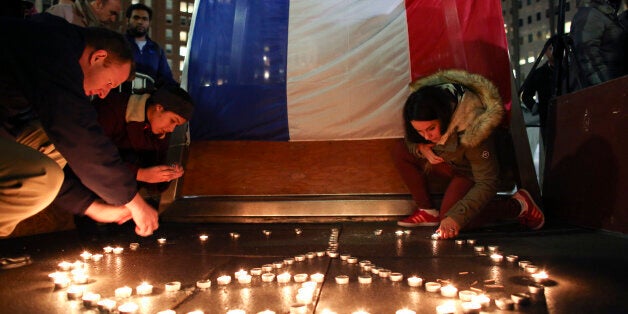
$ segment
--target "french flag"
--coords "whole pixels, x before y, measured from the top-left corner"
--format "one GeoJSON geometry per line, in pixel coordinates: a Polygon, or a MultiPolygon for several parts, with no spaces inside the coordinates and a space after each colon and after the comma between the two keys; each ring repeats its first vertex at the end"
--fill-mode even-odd
{"type": "Polygon", "coordinates": [[[506,106],[510,106],[510,66],[500,0],[339,0],[198,0],[196,6],[183,82],[196,102],[195,114],[190,123],[192,140],[244,140],[289,141],[338,140],[391,138],[403,137],[402,108],[409,93],[409,82],[444,69],[461,69],[484,75],[496,84],[506,106]]]}

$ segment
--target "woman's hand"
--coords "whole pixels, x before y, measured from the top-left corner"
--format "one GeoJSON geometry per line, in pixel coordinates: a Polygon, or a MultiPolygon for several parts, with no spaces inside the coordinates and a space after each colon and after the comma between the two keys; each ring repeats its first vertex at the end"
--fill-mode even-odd
{"type": "Polygon", "coordinates": [[[460,228],[459,224],[451,218],[447,217],[442,220],[441,221],[440,225],[437,231],[440,234],[441,238],[446,239],[455,238],[459,234],[460,228]]]}
{"type": "Polygon", "coordinates": [[[427,159],[430,164],[438,164],[444,162],[444,160],[442,157],[438,156],[433,152],[432,148],[435,144],[431,143],[425,144],[427,143],[419,143],[421,144],[417,144],[418,149],[421,154],[427,159]]]}
{"type": "Polygon", "coordinates": [[[164,165],[154,166],[154,167],[138,169],[137,175],[136,177],[137,181],[145,182],[150,183],[154,183],[167,182],[178,178],[182,176],[184,172],[182,167],[180,165],[168,166],[164,165]]]}

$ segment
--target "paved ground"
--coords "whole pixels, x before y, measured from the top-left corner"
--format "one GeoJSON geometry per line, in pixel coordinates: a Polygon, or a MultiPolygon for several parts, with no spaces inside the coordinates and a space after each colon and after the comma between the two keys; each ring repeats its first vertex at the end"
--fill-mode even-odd
{"type": "Polygon", "coordinates": [[[493,300],[484,312],[501,313],[494,300],[527,291],[532,278],[514,262],[493,262],[488,255],[478,255],[474,246],[496,245],[503,255],[517,255],[520,260],[528,260],[549,274],[543,293],[530,295],[530,304],[516,307],[511,313],[628,313],[627,290],[628,241],[625,236],[570,227],[549,227],[539,232],[523,232],[504,227],[463,234],[460,239],[476,239],[476,245],[429,239],[434,228],[414,228],[411,234],[396,235],[395,231],[408,229],[399,228],[392,222],[373,223],[301,224],[164,224],[153,237],[140,238],[125,229],[88,236],[73,231],[12,239],[0,240],[2,256],[30,255],[34,263],[20,268],[0,270],[0,313],[98,313],[93,309],[86,309],[81,302],[68,300],[68,288],[57,288],[47,275],[56,271],[60,262],[81,260],[81,252],[103,253],[103,247],[110,245],[124,247],[122,254],[104,254],[101,261],[87,261],[88,282],[79,286],[85,290],[122,303],[133,302],[139,306],[137,313],[155,313],[168,309],[184,314],[198,309],[208,313],[225,313],[238,308],[252,314],[269,309],[277,313],[296,312],[297,296],[301,283],[262,282],[261,276],[253,275],[250,284],[241,284],[233,277],[237,270],[259,268],[266,264],[283,264],[281,269],[272,269],[272,273],[308,274],[322,273],[326,279],[315,287],[312,303],[303,307],[306,313],[352,313],[361,310],[371,313],[394,313],[400,309],[410,309],[418,313],[436,313],[437,306],[451,302],[456,308],[456,313],[462,313],[460,298],[447,298],[438,293],[426,292],[424,287],[410,287],[405,279],[414,275],[422,277],[425,282],[449,282],[461,290],[483,291],[493,300]],[[360,265],[329,257],[325,251],[331,250],[355,257],[357,261],[369,260],[378,267],[401,273],[404,277],[402,281],[396,282],[364,270],[360,265]],[[144,281],[153,285],[153,292],[147,296],[137,296],[135,287],[144,281]],[[124,286],[134,287],[132,296],[128,298],[115,298],[115,289],[124,286]],[[181,291],[166,292],[165,283],[181,281],[181,291]],[[217,277],[230,274],[233,282],[223,286],[217,285],[217,277]],[[196,282],[211,279],[211,288],[203,290],[196,288],[196,282]],[[358,276],[372,276],[370,285],[358,283],[358,276]],[[336,284],[337,275],[348,275],[348,284],[336,284]],[[132,242],[140,243],[138,250],[130,250],[132,242]],[[305,261],[289,261],[303,254],[305,261]],[[208,235],[207,241],[201,241],[200,234],[208,235]],[[166,238],[165,244],[159,244],[157,238],[166,238]],[[375,235],[377,229],[383,230],[381,235],[375,235]]]}

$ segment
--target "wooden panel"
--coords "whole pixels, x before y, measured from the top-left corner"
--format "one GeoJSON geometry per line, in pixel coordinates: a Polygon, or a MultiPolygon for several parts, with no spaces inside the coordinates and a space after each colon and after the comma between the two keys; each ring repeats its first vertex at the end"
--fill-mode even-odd
{"type": "Polygon", "coordinates": [[[628,167],[628,75],[624,77],[570,94],[559,97],[552,109],[550,118],[555,121],[553,141],[549,142],[551,153],[548,158],[544,184],[544,196],[547,212],[559,221],[590,227],[624,232],[628,232],[628,167]]]}
{"type": "Polygon", "coordinates": [[[394,143],[402,139],[383,139],[377,140],[294,142],[224,141],[210,141],[192,142],[189,148],[189,154],[180,196],[203,195],[281,195],[372,194],[407,194],[408,191],[392,163],[391,151],[394,143]]]}

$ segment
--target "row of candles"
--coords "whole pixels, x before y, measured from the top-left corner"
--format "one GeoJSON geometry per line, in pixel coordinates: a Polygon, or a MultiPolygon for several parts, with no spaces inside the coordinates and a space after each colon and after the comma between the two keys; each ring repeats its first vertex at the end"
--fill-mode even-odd
{"type": "MultiPolygon", "coordinates": [[[[276,279],[277,283],[289,284],[292,280],[303,285],[298,291],[296,299],[298,307],[303,307],[312,302],[316,284],[324,281],[324,275],[320,273],[310,275],[301,273],[293,276],[288,272],[280,273],[275,275],[271,270],[282,268],[284,264],[288,265],[309,259],[326,255],[332,258],[338,257],[349,264],[357,264],[357,258],[347,254],[338,254],[337,249],[338,230],[333,228],[329,242],[330,246],[326,251],[310,252],[257,268],[253,268],[250,272],[242,269],[233,275],[240,284],[250,284],[253,276],[260,276],[262,282],[272,282],[276,279]]],[[[425,288],[426,292],[439,292],[442,296],[451,298],[459,297],[462,302],[462,308],[465,313],[475,313],[486,307],[491,303],[491,299],[484,294],[471,290],[460,290],[448,282],[444,285],[440,282],[425,282],[425,288]]],[[[72,282],[76,284],[85,284],[88,280],[84,262],[77,261],[73,263],[63,262],[59,264],[60,271],[49,275],[54,279],[56,288],[66,288],[72,282]]],[[[81,286],[73,285],[67,289],[67,298],[73,300],[82,298],[85,307],[98,307],[105,311],[114,309],[116,302],[110,299],[101,300],[100,295],[85,291],[81,286]]],[[[393,282],[403,281],[403,274],[378,267],[367,261],[359,261],[362,270],[388,279],[393,282]]],[[[523,303],[529,300],[529,296],[524,293],[512,294],[511,299],[502,298],[494,301],[500,309],[511,309],[515,303],[523,303]]],[[[530,274],[535,282],[540,283],[548,278],[546,271],[538,272],[538,267],[527,261],[518,261],[518,265],[530,274]]],[[[485,255],[485,247],[476,245],[473,239],[462,240],[458,239],[455,244],[460,245],[466,244],[472,245],[476,254],[485,255]]],[[[117,308],[120,313],[136,313],[138,305],[128,301],[117,308]]],[[[142,296],[152,294],[153,286],[147,283],[143,283],[136,287],[136,294],[142,296]]],[[[115,290],[116,298],[124,299],[132,296],[132,288],[124,286],[115,290]]],[[[503,260],[503,256],[498,252],[498,247],[489,245],[488,249],[492,261],[498,263],[503,260]]],[[[412,287],[418,287],[423,286],[423,279],[416,276],[407,277],[407,284],[412,287]]],[[[455,303],[452,312],[452,303],[448,302],[436,308],[438,313],[455,313],[455,303]]],[[[99,261],[104,255],[84,252],[80,255],[83,260],[99,261]]],[[[165,292],[172,292],[180,290],[181,286],[180,282],[165,283],[165,292]]],[[[231,283],[231,276],[223,275],[216,279],[217,285],[227,285],[231,283]]],[[[124,248],[108,246],[102,249],[106,253],[121,254],[124,248]]],[[[206,289],[211,287],[211,280],[199,280],[195,285],[200,289],[206,289]]],[[[363,274],[357,277],[360,284],[368,284],[373,281],[370,275],[363,274]]],[[[534,284],[529,286],[530,293],[537,294],[543,292],[543,286],[539,284],[534,284]]],[[[339,275],[335,277],[336,284],[348,284],[349,276],[339,275]]],[[[517,262],[518,257],[514,255],[507,255],[507,261],[512,263],[517,262]]],[[[411,234],[409,230],[395,232],[398,236],[411,234]]],[[[131,250],[135,250],[139,247],[139,243],[130,243],[131,250]]],[[[406,309],[401,309],[396,313],[413,313],[413,311],[406,309]]],[[[161,245],[166,243],[166,238],[159,238],[157,242],[161,245]]],[[[198,237],[202,241],[207,241],[208,235],[202,235],[198,237]]],[[[379,236],[382,230],[378,229],[374,233],[379,236]]],[[[264,234],[270,236],[270,231],[264,230],[264,234]]]]}

